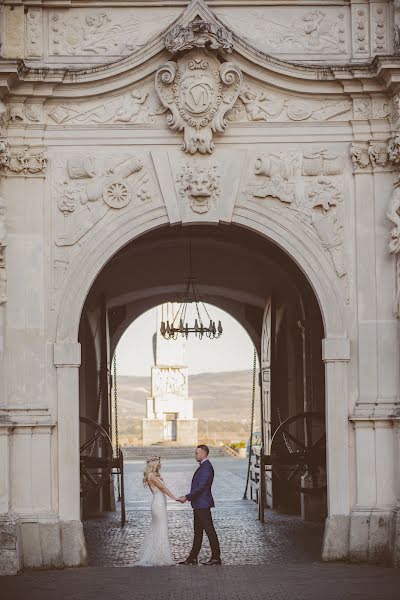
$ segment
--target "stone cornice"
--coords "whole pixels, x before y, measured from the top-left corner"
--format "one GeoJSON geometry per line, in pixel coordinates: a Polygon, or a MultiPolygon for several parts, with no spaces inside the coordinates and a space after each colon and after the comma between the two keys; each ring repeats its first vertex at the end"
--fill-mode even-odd
{"type": "MultiPolygon", "coordinates": [[[[39,6],[45,8],[76,8],[93,7],[100,8],[105,7],[110,8],[110,2],[105,0],[6,0],[0,0],[0,6],[39,6]]],[[[173,7],[184,7],[190,4],[190,0],[165,0],[163,3],[158,0],[113,0],[113,6],[118,7],[160,7],[160,4],[173,7]]],[[[278,6],[282,4],[282,0],[208,0],[208,5],[214,7],[227,6],[225,7],[236,6],[278,6]]],[[[325,0],[325,4],[335,6],[347,6],[349,0],[325,0]]],[[[322,0],[307,0],[306,4],[320,6],[322,0]]],[[[285,0],[285,5],[298,5],[298,0],[285,0]]]]}
{"type": "MultiPolygon", "coordinates": [[[[127,56],[106,64],[75,69],[45,65],[33,66],[29,61],[17,60],[4,60],[0,62],[0,97],[7,97],[12,94],[45,97],[51,96],[68,98],[97,96],[110,91],[114,92],[153,76],[157,70],[170,56],[164,46],[165,35],[176,26],[186,27],[196,18],[229,29],[210,9],[202,0],[193,0],[178,18],[160,34],[155,35],[144,47],[127,56]]],[[[290,92],[328,95],[348,93],[386,93],[393,94],[400,89],[400,58],[395,56],[377,57],[367,63],[361,64],[331,65],[329,66],[296,64],[273,57],[257,49],[247,41],[232,33],[234,53],[229,53],[225,50],[217,51],[220,57],[236,64],[242,71],[257,80],[290,92]]]]}

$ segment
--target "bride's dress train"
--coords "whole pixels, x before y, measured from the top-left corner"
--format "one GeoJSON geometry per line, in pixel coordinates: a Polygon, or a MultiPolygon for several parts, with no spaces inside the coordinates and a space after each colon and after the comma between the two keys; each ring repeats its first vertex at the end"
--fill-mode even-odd
{"type": "Polygon", "coordinates": [[[163,566],[175,564],[171,550],[168,533],[168,525],[166,503],[166,497],[162,491],[153,485],[151,489],[153,495],[151,509],[152,518],[150,527],[145,536],[141,550],[140,557],[137,566],[163,566]]]}

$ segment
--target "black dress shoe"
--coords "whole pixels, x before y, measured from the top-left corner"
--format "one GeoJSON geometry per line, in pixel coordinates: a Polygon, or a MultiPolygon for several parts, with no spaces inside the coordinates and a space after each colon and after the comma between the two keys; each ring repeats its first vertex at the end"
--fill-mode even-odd
{"type": "Polygon", "coordinates": [[[198,562],[197,558],[187,558],[187,559],[178,563],[180,565],[197,565],[198,563],[198,562]]]}
{"type": "Polygon", "coordinates": [[[214,559],[212,558],[206,562],[200,564],[208,566],[211,565],[220,565],[222,564],[221,559],[214,559]]]}

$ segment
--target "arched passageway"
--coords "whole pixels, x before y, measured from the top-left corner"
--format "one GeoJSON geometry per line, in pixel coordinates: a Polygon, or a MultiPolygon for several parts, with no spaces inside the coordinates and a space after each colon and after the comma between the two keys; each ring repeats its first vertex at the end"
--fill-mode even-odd
{"type": "MultiPolygon", "coordinates": [[[[84,304],[79,330],[79,339],[82,350],[80,377],[80,415],[99,421],[107,431],[111,432],[110,372],[112,355],[123,332],[144,311],[163,302],[179,300],[182,293],[184,280],[188,273],[188,248],[192,246],[193,274],[197,277],[203,299],[229,312],[246,330],[257,349],[262,368],[260,377],[265,453],[270,451],[272,434],[283,420],[306,411],[325,413],[325,388],[321,346],[324,335],[324,327],[317,299],[307,279],[291,258],[274,243],[243,226],[221,225],[172,226],[155,229],[127,244],[113,256],[101,270],[90,289],[84,304]]],[[[266,472],[266,505],[280,511],[299,515],[306,520],[322,521],[326,514],[326,495],[322,492],[317,497],[299,493],[271,471],[266,472]]],[[[104,486],[101,492],[85,498],[82,507],[85,516],[114,508],[109,486],[104,486]]],[[[299,421],[288,434],[304,440],[304,424],[299,421]]]]}

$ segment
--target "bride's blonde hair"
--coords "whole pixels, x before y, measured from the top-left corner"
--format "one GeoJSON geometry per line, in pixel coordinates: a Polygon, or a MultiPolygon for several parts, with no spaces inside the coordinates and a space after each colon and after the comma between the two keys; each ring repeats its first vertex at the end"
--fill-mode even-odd
{"type": "Polygon", "coordinates": [[[160,461],[160,456],[153,456],[146,459],[146,467],[144,471],[143,478],[143,485],[148,487],[149,483],[149,478],[152,473],[155,473],[158,478],[160,475],[160,470],[161,466],[160,461]]]}

